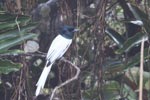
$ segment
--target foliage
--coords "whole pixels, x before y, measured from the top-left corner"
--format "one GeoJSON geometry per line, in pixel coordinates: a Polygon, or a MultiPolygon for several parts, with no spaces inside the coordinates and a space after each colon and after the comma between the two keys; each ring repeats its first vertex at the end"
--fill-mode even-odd
{"type": "MultiPolygon", "coordinates": [[[[145,39],[145,43],[144,58],[145,65],[144,63],[144,70],[145,68],[143,79],[144,77],[144,87],[146,84],[145,83],[149,82],[149,78],[145,78],[150,76],[148,72],[150,71],[148,67],[149,59],[149,43],[147,43],[149,36],[149,32],[148,23],[150,23],[149,19],[147,14],[136,6],[132,4],[124,4],[127,5],[128,5],[126,9],[129,9],[129,11],[126,11],[124,5],[122,5],[121,4],[123,11],[124,9],[124,13],[128,14],[132,14],[134,16],[125,15],[127,16],[124,16],[129,18],[124,20],[126,21],[122,21],[120,22],[125,22],[126,28],[127,29],[125,33],[120,34],[116,31],[115,30],[111,31],[107,29],[106,33],[111,37],[116,44],[116,46],[120,49],[116,49],[115,52],[117,58],[116,59],[111,61],[112,58],[107,59],[107,62],[105,66],[107,67],[105,70],[106,75],[106,79],[113,80],[120,82],[121,82],[122,86],[123,87],[118,88],[118,91],[122,91],[119,98],[125,98],[129,100],[135,100],[139,97],[135,94],[139,92],[134,92],[138,89],[139,83],[139,73],[140,53],[140,44],[143,38],[145,39]],[[140,26],[133,24],[130,22],[132,20],[139,20],[143,21],[143,26],[140,26]],[[122,37],[125,37],[124,40],[125,38],[124,42],[123,42],[119,40],[123,40],[122,37]],[[131,35],[131,31],[132,33],[134,35],[131,35]],[[112,74],[113,76],[109,75],[112,74]],[[116,36],[119,35],[121,36],[116,36]],[[147,76],[146,74],[147,72],[147,76]]],[[[145,94],[149,93],[149,88],[145,88],[145,87],[144,88],[146,92],[145,94]]],[[[150,97],[148,96],[144,97],[143,96],[143,100],[146,100],[150,97]]],[[[107,97],[107,100],[111,100],[113,99],[111,97],[108,99],[107,97]]],[[[118,95],[113,100],[119,99],[117,99],[118,95]]]]}
{"type": "MultiPolygon", "coordinates": [[[[139,79],[140,71],[139,67],[140,61],[140,44],[143,38],[145,39],[144,58],[143,92],[144,92],[143,100],[148,100],[150,97],[150,73],[149,63],[150,65],[149,57],[149,42],[150,24],[149,13],[150,4],[149,0],[141,1],[143,0],[70,0],[50,0],[47,2],[40,0],[31,0],[30,4],[27,0],[21,2],[22,9],[16,9],[18,6],[10,10],[8,5],[4,9],[12,13],[7,13],[3,11],[0,12],[0,60],[0,74],[5,74],[11,79],[11,72],[14,72],[15,80],[20,79],[21,81],[17,81],[13,83],[16,88],[11,90],[14,92],[10,92],[11,98],[15,99],[22,98],[30,100],[33,96],[35,91],[34,85],[35,86],[44,65],[45,60],[42,54],[46,53],[52,40],[58,34],[58,29],[61,25],[66,24],[77,26],[81,32],[77,33],[70,50],[66,53],[65,57],[79,67],[81,70],[80,76],[76,82],[73,82],[65,86],[62,90],[57,92],[55,98],[59,98],[62,100],[101,100],[138,100],[139,79]],[[31,32],[35,24],[29,22],[32,20],[28,17],[23,15],[10,14],[15,13],[30,15],[31,12],[33,20],[39,22],[38,31],[40,31],[40,35],[37,40],[40,46],[40,54],[35,53],[36,57],[32,54],[16,62],[11,58],[17,58],[16,55],[20,57],[25,53],[22,48],[22,45],[26,40],[31,39],[37,36],[31,32]],[[141,26],[133,24],[132,21],[136,21],[136,20],[144,22],[141,26]],[[17,24],[17,23],[20,25],[20,31],[17,24]],[[34,6],[37,4],[36,9],[34,6]]],[[[76,71],[67,63],[60,61],[53,65],[53,70],[46,84],[43,94],[50,94],[52,88],[70,78],[73,77],[76,71]]],[[[42,96],[49,99],[49,96],[41,95],[42,96]]],[[[10,84],[11,80],[7,80],[10,84]]]]}
{"type": "MultiPolygon", "coordinates": [[[[7,12],[0,11],[0,42],[0,56],[2,57],[8,55],[14,55],[23,54],[24,52],[24,51],[18,48],[13,49],[12,47],[14,47],[21,44],[27,40],[27,39],[31,39],[37,35],[30,32],[29,34],[29,31],[34,28],[34,24],[29,24],[30,18],[26,16],[22,16],[11,14],[5,13],[7,12]],[[18,26],[20,29],[20,30],[16,27],[18,26]]],[[[13,63],[10,59],[9,61],[7,57],[5,60],[1,59],[0,60],[0,74],[7,74],[13,71],[19,71],[19,70],[22,66],[22,64],[18,62],[17,63],[13,63]]]]}

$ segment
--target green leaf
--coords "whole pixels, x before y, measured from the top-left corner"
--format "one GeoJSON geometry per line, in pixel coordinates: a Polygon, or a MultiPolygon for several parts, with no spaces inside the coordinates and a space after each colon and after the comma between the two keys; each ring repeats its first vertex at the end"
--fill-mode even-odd
{"type": "Polygon", "coordinates": [[[148,34],[149,33],[150,35],[150,21],[148,16],[149,15],[145,13],[137,7],[133,5],[129,4],[129,8],[130,10],[133,14],[136,19],[139,20],[143,21],[144,25],[143,27],[144,27],[148,34]]]}
{"type": "MultiPolygon", "coordinates": [[[[137,85],[139,85],[139,79],[140,75],[139,71],[140,73],[140,68],[138,67],[134,67],[126,69],[126,73],[125,74],[127,78],[128,76],[128,79],[137,85]]],[[[143,73],[143,84],[145,85],[149,83],[147,83],[150,79],[150,73],[145,71],[143,73]]],[[[148,88],[147,85],[146,87],[148,88]]]]}
{"type": "Polygon", "coordinates": [[[12,21],[0,22],[0,31],[3,30],[9,29],[17,27],[17,24],[18,22],[19,26],[20,25],[24,24],[30,21],[30,18],[28,17],[21,17],[17,19],[17,22],[16,24],[16,22],[14,18],[12,21]]]}
{"type": "Polygon", "coordinates": [[[145,88],[149,91],[150,91],[150,79],[146,81],[148,82],[145,83],[145,88]]]}
{"type": "Polygon", "coordinates": [[[150,6],[150,1],[148,0],[147,0],[148,6],[149,8],[150,6]]]}
{"type": "Polygon", "coordinates": [[[5,21],[11,20],[16,18],[17,15],[10,14],[5,12],[0,12],[0,22],[5,21]]]}
{"type": "Polygon", "coordinates": [[[18,63],[14,63],[8,60],[4,60],[0,59],[0,74],[7,74],[13,71],[18,71],[22,66],[22,64],[18,63]]]}
{"type": "Polygon", "coordinates": [[[105,100],[116,100],[119,95],[118,89],[119,91],[120,87],[120,86],[118,82],[114,81],[109,81],[105,84],[104,84],[103,88],[103,92],[105,100]]]}
{"type": "Polygon", "coordinates": [[[15,21],[11,22],[4,22],[0,23],[0,31],[8,28],[13,28],[18,25],[16,23],[15,21]]]}
{"type": "Polygon", "coordinates": [[[98,100],[98,97],[96,91],[97,93],[97,87],[93,87],[95,88],[90,88],[86,90],[82,93],[84,100],[92,100],[93,98],[93,96],[95,100],[98,100]]]}
{"type": "Polygon", "coordinates": [[[120,34],[111,28],[106,28],[106,30],[105,31],[108,36],[120,47],[122,47],[125,40],[124,39],[120,34]]]}
{"type": "Polygon", "coordinates": [[[124,93],[126,98],[129,98],[126,100],[137,100],[137,93],[130,87],[126,84],[124,84],[123,93],[124,93]]]}
{"type": "Polygon", "coordinates": [[[2,50],[0,51],[0,55],[16,55],[26,53],[22,50],[21,50],[15,49],[17,50],[2,50]]]}
{"type": "Polygon", "coordinates": [[[145,42],[148,38],[147,34],[140,32],[138,32],[138,33],[128,39],[126,39],[128,40],[124,42],[126,43],[124,43],[122,48],[119,49],[115,52],[118,54],[122,54],[123,52],[127,52],[133,47],[140,43],[142,41],[143,37],[145,42]]]}
{"type": "Polygon", "coordinates": [[[123,71],[124,70],[124,66],[123,61],[122,61],[118,59],[110,59],[112,60],[107,60],[107,62],[105,62],[104,67],[104,71],[111,72],[112,74],[118,72],[123,71]]]}
{"type": "Polygon", "coordinates": [[[18,36],[14,38],[7,39],[1,42],[0,43],[0,50],[5,50],[9,49],[9,48],[22,43],[23,42],[28,39],[30,39],[37,36],[36,34],[28,33],[29,34],[24,34],[20,36],[18,36]]]}
{"type": "Polygon", "coordinates": [[[123,61],[119,58],[112,58],[114,59],[110,58],[108,59],[107,59],[103,65],[104,65],[104,67],[103,71],[105,74],[103,78],[106,80],[111,79],[111,80],[116,78],[122,76],[123,73],[121,72],[124,72],[125,68],[125,65],[123,61]]]}
{"type": "MultiPolygon", "coordinates": [[[[141,55],[139,51],[137,54],[130,59],[129,58],[129,62],[127,64],[126,68],[132,67],[140,63],[140,55],[141,55]]],[[[149,49],[150,48],[145,48],[144,51],[144,61],[147,61],[145,60],[150,58],[149,49]]]]}
{"type": "Polygon", "coordinates": [[[31,25],[30,25],[22,27],[21,28],[20,33],[18,29],[12,30],[5,32],[4,31],[1,35],[0,33],[0,42],[2,39],[2,41],[6,39],[9,39],[14,37],[19,36],[23,34],[27,34],[26,33],[36,27],[32,25],[34,25],[35,24],[31,25]]]}

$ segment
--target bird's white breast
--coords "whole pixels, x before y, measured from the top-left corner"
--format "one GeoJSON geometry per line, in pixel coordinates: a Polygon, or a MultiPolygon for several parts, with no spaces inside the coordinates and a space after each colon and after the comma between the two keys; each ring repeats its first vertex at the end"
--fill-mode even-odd
{"type": "Polygon", "coordinates": [[[59,35],[53,40],[47,55],[47,60],[51,61],[52,62],[53,62],[58,59],[61,58],[68,49],[71,43],[72,43],[72,39],[67,39],[60,35],[59,35]]]}

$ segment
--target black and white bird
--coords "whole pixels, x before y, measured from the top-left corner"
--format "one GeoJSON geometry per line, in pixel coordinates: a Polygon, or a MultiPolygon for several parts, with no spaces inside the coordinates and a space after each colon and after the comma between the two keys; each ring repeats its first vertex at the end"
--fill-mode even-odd
{"type": "Polygon", "coordinates": [[[69,47],[71,45],[73,37],[74,37],[74,33],[79,30],[74,28],[75,27],[64,25],[65,26],[61,27],[59,35],[53,40],[47,54],[46,59],[46,61],[47,59],[46,64],[36,85],[37,87],[35,94],[37,97],[39,94],[41,89],[43,89],[46,82],[46,80],[53,64],[54,62],[62,57],[69,47]]]}

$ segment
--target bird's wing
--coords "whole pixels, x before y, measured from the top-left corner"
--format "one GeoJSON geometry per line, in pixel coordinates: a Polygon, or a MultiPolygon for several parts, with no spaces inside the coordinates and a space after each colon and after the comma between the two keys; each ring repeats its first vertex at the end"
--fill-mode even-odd
{"type": "Polygon", "coordinates": [[[53,41],[48,52],[47,56],[47,60],[51,62],[53,62],[58,59],[61,58],[68,49],[71,43],[72,43],[72,39],[67,39],[65,38],[60,35],[58,35],[53,41]]]}

